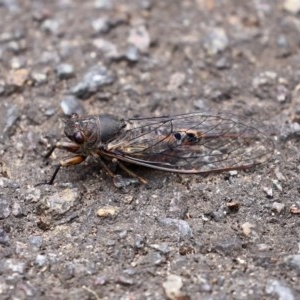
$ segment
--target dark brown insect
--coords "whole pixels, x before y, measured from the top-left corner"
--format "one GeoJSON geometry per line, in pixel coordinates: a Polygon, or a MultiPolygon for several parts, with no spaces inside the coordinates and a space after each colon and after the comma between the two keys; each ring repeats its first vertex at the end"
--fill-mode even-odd
{"type": "Polygon", "coordinates": [[[60,168],[79,164],[90,156],[100,162],[111,176],[115,176],[106,165],[102,158],[107,158],[115,162],[130,175],[139,178],[140,182],[147,183],[144,179],[137,176],[126,167],[122,162],[140,165],[164,171],[190,174],[226,171],[230,170],[245,169],[265,162],[272,156],[274,148],[272,140],[258,129],[258,125],[251,119],[242,120],[232,115],[228,116],[220,114],[214,115],[199,113],[191,113],[174,116],[129,119],[125,120],[108,114],[80,117],[76,114],[66,121],[64,131],[70,142],[58,142],[47,155],[48,158],[55,148],[63,149],[75,154],[75,156],[60,163],[53,175],[49,183],[52,184],[60,168]]]}

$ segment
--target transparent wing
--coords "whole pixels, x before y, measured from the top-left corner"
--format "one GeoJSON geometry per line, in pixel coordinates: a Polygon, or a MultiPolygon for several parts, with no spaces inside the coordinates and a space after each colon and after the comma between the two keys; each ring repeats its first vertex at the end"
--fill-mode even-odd
{"type": "Polygon", "coordinates": [[[227,170],[248,168],[255,165],[263,163],[271,157],[273,152],[273,143],[271,139],[258,129],[262,126],[250,119],[242,120],[233,115],[213,115],[198,113],[193,113],[169,117],[130,119],[126,121],[126,127],[121,135],[108,144],[108,155],[116,157],[120,160],[166,171],[185,173],[202,173],[227,170]]]}

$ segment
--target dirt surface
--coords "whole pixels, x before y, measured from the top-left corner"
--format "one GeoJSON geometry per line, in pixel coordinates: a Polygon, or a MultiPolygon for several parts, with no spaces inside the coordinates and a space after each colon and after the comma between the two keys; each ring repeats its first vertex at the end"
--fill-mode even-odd
{"type": "Polygon", "coordinates": [[[224,0],[165,1],[61,0],[52,1],[0,0],[0,242],[0,299],[296,299],[300,298],[299,278],[300,272],[300,223],[299,166],[300,104],[299,100],[300,64],[299,46],[300,24],[298,1],[260,0],[256,1],[224,0]],[[251,117],[264,124],[264,132],[274,141],[275,151],[270,161],[251,170],[207,175],[177,175],[136,166],[131,169],[148,180],[148,185],[136,183],[120,188],[115,187],[111,178],[96,164],[90,161],[59,171],[54,185],[35,185],[50,179],[56,163],[69,155],[57,149],[47,161],[44,157],[52,145],[63,138],[63,116],[76,112],[82,115],[108,113],[123,117],[152,116],[187,113],[191,111],[216,113],[222,111],[234,113],[245,119],[251,117]]]}

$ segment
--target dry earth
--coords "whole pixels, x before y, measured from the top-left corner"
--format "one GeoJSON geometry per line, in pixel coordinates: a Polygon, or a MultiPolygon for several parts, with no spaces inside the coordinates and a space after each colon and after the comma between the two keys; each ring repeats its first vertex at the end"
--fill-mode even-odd
{"type": "Polygon", "coordinates": [[[300,299],[300,249],[300,203],[299,168],[300,104],[299,100],[300,64],[300,9],[298,1],[183,0],[179,1],[56,0],[52,1],[0,0],[0,260],[0,299],[284,299],[300,299]],[[131,168],[150,182],[146,185],[134,183],[119,189],[115,187],[111,178],[96,164],[90,161],[59,172],[54,185],[35,185],[50,178],[56,163],[67,155],[58,150],[46,161],[44,156],[53,144],[64,137],[62,117],[73,112],[84,114],[111,113],[121,117],[152,116],[187,113],[191,111],[216,113],[221,111],[232,112],[244,118],[251,117],[264,124],[265,132],[275,143],[273,158],[263,165],[250,170],[208,175],[179,175],[137,167],[131,168]]]}

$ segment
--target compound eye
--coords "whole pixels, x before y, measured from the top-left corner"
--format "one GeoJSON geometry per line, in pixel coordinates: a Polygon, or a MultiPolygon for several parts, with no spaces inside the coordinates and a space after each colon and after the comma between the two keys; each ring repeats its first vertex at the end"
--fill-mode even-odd
{"type": "Polygon", "coordinates": [[[83,144],[84,142],[84,137],[82,133],[78,131],[74,133],[73,138],[74,142],[78,144],[83,144]]]}

